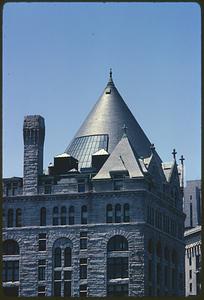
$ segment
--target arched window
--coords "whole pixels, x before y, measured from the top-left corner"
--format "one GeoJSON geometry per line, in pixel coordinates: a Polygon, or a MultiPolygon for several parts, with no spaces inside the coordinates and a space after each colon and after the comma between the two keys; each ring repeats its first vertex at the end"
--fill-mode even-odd
{"type": "Polygon", "coordinates": [[[53,225],[58,225],[59,221],[59,211],[58,207],[54,207],[53,210],[53,225]]]}
{"type": "Polygon", "coordinates": [[[113,236],[108,242],[108,246],[107,244],[108,250],[109,251],[127,251],[128,249],[128,242],[126,238],[122,236],[118,235],[115,235],[117,236],[113,236]]]}
{"type": "Polygon", "coordinates": [[[7,240],[3,242],[3,255],[19,255],[19,246],[17,242],[13,240],[7,240]]]}
{"type": "Polygon", "coordinates": [[[56,240],[53,247],[53,295],[56,296],[66,296],[70,297],[71,295],[72,272],[72,243],[69,239],[65,238],[61,238],[57,240],[56,240]]]}
{"type": "Polygon", "coordinates": [[[108,204],[106,208],[106,222],[109,223],[113,223],[113,209],[111,204],[108,204]]]}
{"type": "Polygon", "coordinates": [[[13,227],[14,223],[14,219],[13,216],[14,218],[13,209],[8,209],[7,225],[7,227],[13,227]]]}
{"type": "Polygon", "coordinates": [[[70,206],[69,209],[69,225],[73,225],[74,223],[74,206],[70,206]]]}
{"type": "Polygon", "coordinates": [[[151,238],[149,241],[148,239],[148,251],[151,255],[153,252],[153,243],[151,238]]]}
{"type": "Polygon", "coordinates": [[[67,211],[65,206],[62,206],[61,209],[61,225],[66,225],[66,215],[67,211]]]}
{"type": "Polygon", "coordinates": [[[54,266],[57,267],[61,267],[61,248],[59,247],[57,247],[54,252],[54,266]]]}
{"type": "Polygon", "coordinates": [[[46,208],[44,207],[42,207],[40,211],[40,226],[46,226],[46,208]]]}
{"type": "Polygon", "coordinates": [[[87,224],[87,215],[88,217],[87,212],[87,206],[83,205],[85,206],[82,206],[81,211],[81,224],[87,224]]]}
{"type": "Polygon", "coordinates": [[[162,256],[162,252],[161,243],[159,242],[158,241],[156,250],[157,256],[161,258],[162,256]]]}
{"type": "Polygon", "coordinates": [[[71,248],[70,247],[66,247],[64,251],[64,266],[66,267],[70,267],[71,265],[71,248]]]}
{"type": "Polygon", "coordinates": [[[16,208],[16,227],[21,227],[22,225],[22,211],[19,207],[17,210],[16,208]]]}
{"type": "Polygon", "coordinates": [[[120,223],[121,221],[121,205],[120,204],[116,204],[115,209],[115,221],[116,223],[120,223]]]}
{"type": "Polygon", "coordinates": [[[122,257],[118,251],[117,256],[112,256],[110,252],[115,251],[128,250],[128,242],[126,238],[122,236],[116,235],[109,240],[107,246],[107,296],[127,296],[128,294],[128,285],[127,283],[117,282],[113,284],[111,280],[116,279],[129,278],[128,265],[128,252],[125,256],[123,253],[122,257]]]}
{"type": "Polygon", "coordinates": [[[127,203],[125,204],[124,205],[124,217],[123,215],[124,219],[124,222],[129,222],[130,221],[129,210],[129,204],[127,203]]]}

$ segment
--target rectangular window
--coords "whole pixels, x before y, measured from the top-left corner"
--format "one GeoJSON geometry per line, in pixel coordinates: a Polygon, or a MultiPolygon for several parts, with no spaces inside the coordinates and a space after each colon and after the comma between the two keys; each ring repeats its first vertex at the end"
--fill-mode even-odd
{"type": "Polygon", "coordinates": [[[38,250],[41,251],[46,251],[46,233],[42,233],[40,234],[39,235],[39,245],[38,250]]]}
{"type": "Polygon", "coordinates": [[[3,282],[14,282],[19,281],[19,261],[3,261],[3,272],[2,276],[3,282]]]}
{"type": "Polygon", "coordinates": [[[114,180],[114,190],[122,190],[123,188],[123,180],[114,180]]]}
{"type": "Polygon", "coordinates": [[[192,292],[192,283],[190,283],[189,288],[190,292],[192,292]]]}
{"type": "Polygon", "coordinates": [[[86,279],[87,277],[87,258],[80,258],[80,279],[86,279]]]}
{"type": "Polygon", "coordinates": [[[71,271],[64,271],[64,280],[71,280],[71,271]]]}
{"type": "Polygon", "coordinates": [[[128,257],[112,257],[107,259],[107,273],[108,279],[126,278],[128,278],[128,257]]]}
{"type": "Polygon", "coordinates": [[[83,180],[78,180],[78,192],[85,192],[85,181],[83,180]]]}
{"type": "Polygon", "coordinates": [[[46,296],[45,287],[46,286],[38,286],[38,296],[41,297],[45,297],[46,296]]]}
{"type": "Polygon", "coordinates": [[[51,185],[49,185],[45,184],[44,189],[44,194],[51,194],[51,185]]]}
{"type": "Polygon", "coordinates": [[[54,271],[54,280],[61,280],[61,271],[54,271]]]}
{"type": "Polygon", "coordinates": [[[189,278],[192,279],[192,270],[189,270],[189,278]]]}
{"type": "Polygon", "coordinates": [[[201,264],[200,255],[196,255],[196,271],[198,271],[198,270],[201,266],[201,264]]]}
{"type": "Polygon", "coordinates": [[[193,258],[189,257],[189,264],[191,267],[192,263],[192,259],[193,258]]]}
{"type": "Polygon", "coordinates": [[[54,296],[61,296],[61,281],[57,282],[54,282],[54,296]]]}
{"type": "Polygon", "coordinates": [[[107,290],[107,296],[128,296],[128,284],[109,284],[107,290]]]}
{"type": "Polygon", "coordinates": [[[38,281],[43,281],[45,280],[45,276],[46,260],[44,259],[42,259],[38,261],[38,281]]]}
{"type": "Polygon", "coordinates": [[[80,297],[86,297],[87,295],[87,284],[84,284],[80,285],[80,297]]]}
{"type": "Polygon", "coordinates": [[[87,249],[87,232],[81,232],[80,235],[80,249],[82,250],[87,249]]]}
{"type": "Polygon", "coordinates": [[[71,281],[65,281],[64,284],[64,297],[70,297],[71,295],[71,281]]]}

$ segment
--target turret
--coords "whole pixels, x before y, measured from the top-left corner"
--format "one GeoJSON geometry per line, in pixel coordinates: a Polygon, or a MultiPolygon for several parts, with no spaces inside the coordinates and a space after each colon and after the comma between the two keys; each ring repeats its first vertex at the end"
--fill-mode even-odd
{"type": "Polygon", "coordinates": [[[38,176],[43,174],[43,150],[45,133],[45,129],[44,118],[38,115],[31,115],[24,118],[23,132],[24,142],[24,168],[23,187],[24,195],[30,195],[38,193],[38,176]]]}

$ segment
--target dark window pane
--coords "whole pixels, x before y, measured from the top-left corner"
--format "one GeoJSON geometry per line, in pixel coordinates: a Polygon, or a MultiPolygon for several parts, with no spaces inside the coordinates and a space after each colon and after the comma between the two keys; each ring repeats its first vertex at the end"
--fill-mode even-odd
{"type": "Polygon", "coordinates": [[[13,209],[9,209],[8,211],[7,226],[8,227],[13,227],[13,209]]]}
{"type": "Polygon", "coordinates": [[[128,243],[126,239],[122,236],[117,235],[113,237],[109,240],[108,245],[108,251],[124,251],[128,250],[128,243]]]}
{"type": "Polygon", "coordinates": [[[54,254],[54,266],[56,267],[60,267],[61,265],[61,250],[59,247],[55,249],[54,254]]]}
{"type": "Polygon", "coordinates": [[[54,296],[61,296],[61,282],[54,282],[54,296]]]}
{"type": "Polygon", "coordinates": [[[16,227],[21,227],[22,225],[22,212],[20,208],[19,207],[16,211],[16,227]]]}
{"type": "Polygon", "coordinates": [[[46,251],[46,240],[39,240],[39,251],[46,251]]]}
{"type": "Polygon", "coordinates": [[[129,204],[126,203],[124,206],[124,222],[129,222],[130,221],[129,210],[129,204]]]}
{"type": "Polygon", "coordinates": [[[64,271],[64,280],[71,280],[71,271],[64,271]]]}
{"type": "Polygon", "coordinates": [[[80,239],[80,249],[82,250],[87,249],[87,238],[82,238],[84,239],[80,239]]]}
{"type": "Polygon", "coordinates": [[[67,267],[71,266],[71,248],[67,247],[66,249],[65,247],[64,256],[64,266],[67,267]]]}
{"type": "Polygon", "coordinates": [[[3,287],[3,292],[5,296],[11,296],[9,297],[14,296],[12,297],[18,296],[18,292],[19,288],[17,287],[3,287]]]}
{"type": "Polygon", "coordinates": [[[88,217],[87,212],[87,207],[86,206],[82,206],[81,211],[81,224],[87,224],[87,215],[88,217]]]}
{"type": "Polygon", "coordinates": [[[42,209],[41,207],[40,214],[40,226],[46,226],[46,209],[44,206],[42,209]]]}
{"type": "Polygon", "coordinates": [[[115,206],[115,221],[116,223],[120,223],[121,221],[121,206],[122,205],[118,204],[115,206]]]}
{"type": "Polygon", "coordinates": [[[67,297],[71,296],[71,281],[65,281],[64,284],[64,296],[68,296],[67,297]]]}
{"type": "Polygon", "coordinates": [[[61,271],[54,271],[54,280],[61,280],[61,271]]]}
{"type": "Polygon", "coordinates": [[[107,292],[107,296],[128,296],[128,284],[117,284],[113,285],[108,285],[107,292]]]}
{"type": "Polygon", "coordinates": [[[87,265],[81,265],[80,268],[80,279],[86,279],[87,277],[87,265]]]}
{"type": "Polygon", "coordinates": [[[17,242],[13,240],[7,240],[3,242],[3,255],[18,255],[19,253],[19,247],[17,242]]]}
{"type": "Polygon", "coordinates": [[[113,212],[112,205],[110,204],[107,205],[106,214],[106,222],[108,223],[112,223],[113,221],[113,212]]]}
{"type": "Polygon", "coordinates": [[[38,269],[38,280],[41,281],[45,280],[45,267],[44,266],[40,266],[38,269]]]}

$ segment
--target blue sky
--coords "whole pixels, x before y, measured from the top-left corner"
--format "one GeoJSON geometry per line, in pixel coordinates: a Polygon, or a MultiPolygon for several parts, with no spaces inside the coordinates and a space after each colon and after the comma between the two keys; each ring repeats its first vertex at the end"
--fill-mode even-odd
{"type": "Polygon", "coordinates": [[[154,144],[163,161],[172,161],[172,149],[176,147],[178,160],[183,153],[185,159],[185,170],[186,180],[200,179],[201,159],[201,52],[200,7],[195,3],[6,3],[3,11],[3,177],[23,176],[23,137],[22,133],[23,119],[25,115],[40,114],[45,118],[46,130],[44,153],[44,170],[56,155],[62,153],[101,94],[108,80],[110,67],[112,67],[115,85],[150,140],[154,144]]]}

